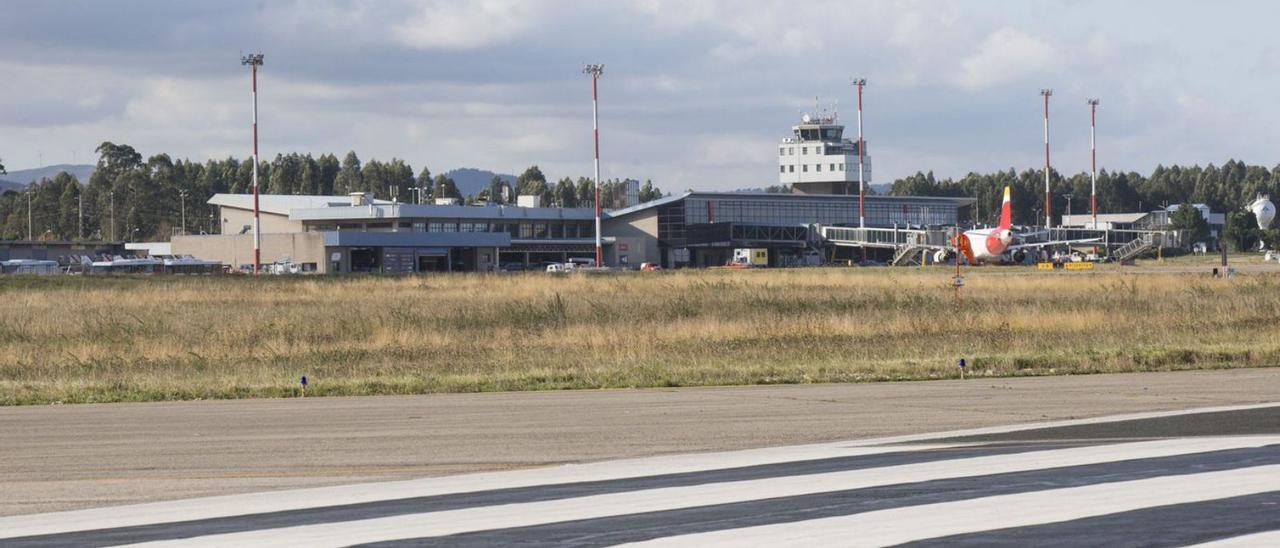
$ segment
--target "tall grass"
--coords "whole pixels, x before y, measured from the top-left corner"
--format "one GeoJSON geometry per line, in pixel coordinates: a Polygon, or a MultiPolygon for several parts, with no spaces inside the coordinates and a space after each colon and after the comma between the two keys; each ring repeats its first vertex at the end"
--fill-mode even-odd
{"type": "Polygon", "coordinates": [[[404,278],[0,278],[0,404],[17,404],[293,396],[300,376],[309,377],[308,395],[383,394],[584,388],[871,381],[956,377],[956,360],[966,357],[975,375],[1020,375],[1280,365],[1280,276],[1256,273],[1225,281],[1184,274],[1043,273],[992,267],[971,272],[959,301],[941,270],[831,269],[752,271],[694,271],[600,276],[494,275],[462,274],[404,278]]]}

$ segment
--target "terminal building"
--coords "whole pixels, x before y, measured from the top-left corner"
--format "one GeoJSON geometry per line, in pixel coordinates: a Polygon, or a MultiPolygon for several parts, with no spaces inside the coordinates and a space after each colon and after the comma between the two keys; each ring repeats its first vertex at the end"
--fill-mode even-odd
{"type": "MultiPolygon", "coordinates": [[[[594,210],[590,208],[552,208],[490,205],[408,204],[373,199],[371,195],[358,193],[347,196],[260,196],[263,264],[289,262],[305,273],[487,271],[538,268],[543,263],[595,258],[594,210]]],[[[856,227],[858,223],[858,144],[843,136],[844,129],[831,115],[806,115],[779,147],[779,180],[791,193],[691,191],[601,213],[602,257],[605,266],[631,268],[650,262],[667,268],[716,266],[727,263],[737,248],[768,248],[770,266],[786,266],[816,257],[824,261],[853,258],[849,248],[839,248],[823,239],[823,227],[856,227]]],[[[221,211],[221,234],[174,236],[170,252],[191,255],[244,269],[252,269],[253,196],[218,194],[208,201],[221,211]]],[[[864,203],[867,229],[950,227],[970,221],[973,198],[881,196],[867,195],[864,203]]],[[[863,181],[870,183],[870,157],[863,153],[863,181]]]]}

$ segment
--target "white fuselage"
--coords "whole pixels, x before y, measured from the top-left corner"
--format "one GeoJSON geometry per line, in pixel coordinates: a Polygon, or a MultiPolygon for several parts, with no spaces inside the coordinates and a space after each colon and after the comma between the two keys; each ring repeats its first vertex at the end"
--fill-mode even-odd
{"type": "Polygon", "coordinates": [[[989,228],[969,230],[964,233],[969,242],[970,246],[975,258],[979,260],[992,260],[999,259],[1006,251],[1013,240],[1012,230],[1008,228],[989,228]]]}

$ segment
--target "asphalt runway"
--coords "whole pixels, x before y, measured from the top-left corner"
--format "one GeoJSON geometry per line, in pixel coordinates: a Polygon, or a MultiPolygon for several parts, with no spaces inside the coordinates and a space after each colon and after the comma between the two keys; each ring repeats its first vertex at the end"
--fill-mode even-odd
{"type": "Polygon", "coordinates": [[[56,513],[0,518],[0,546],[97,546],[146,543],[150,546],[495,546],[610,546],[624,544],[664,546],[886,546],[1105,546],[1268,545],[1280,536],[1280,403],[1135,414],[795,446],[639,458],[533,469],[238,495],[56,513]]]}
{"type": "Polygon", "coordinates": [[[545,468],[557,465],[639,457],[795,445],[1138,412],[1276,401],[1280,392],[1280,368],[1188,372],[867,384],[442,395],[391,397],[216,401],[0,408],[0,515],[29,514],[241,493],[453,475],[461,473],[545,468]]]}

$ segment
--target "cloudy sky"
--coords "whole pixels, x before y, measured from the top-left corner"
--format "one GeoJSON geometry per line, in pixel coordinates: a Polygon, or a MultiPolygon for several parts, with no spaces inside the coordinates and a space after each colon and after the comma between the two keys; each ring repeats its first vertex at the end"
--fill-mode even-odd
{"type": "Polygon", "coordinates": [[[249,153],[250,79],[238,60],[241,51],[263,50],[267,60],[259,78],[262,153],[356,151],[363,159],[399,157],[437,172],[463,166],[512,172],[537,163],[552,177],[590,174],[590,80],[580,72],[584,61],[607,65],[601,83],[603,176],[652,179],[666,190],[755,188],[776,182],[775,144],[818,98],[852,125],[855,115],[850,76],[866,77],[865,128],[879,183],[924,169],[945,177],[1042,163],[1041,87],[1053,88],[1051,127],[1055,168],[1071,173],[1088,169],[1088,97],[1099,96],[1099,163],[1106,168],[1147,172],[1157,164],[1221,163],[1230,157],[1267,165],[1279,163],[1280,7],[1264,1],[922,1],[512,0],[116,1],[0,0],[0,157],[10,170],[67,162],[92,163],[94,146],[105,140],[132,145],[145,155],[163,152],[199,160],[249,153]]]}

